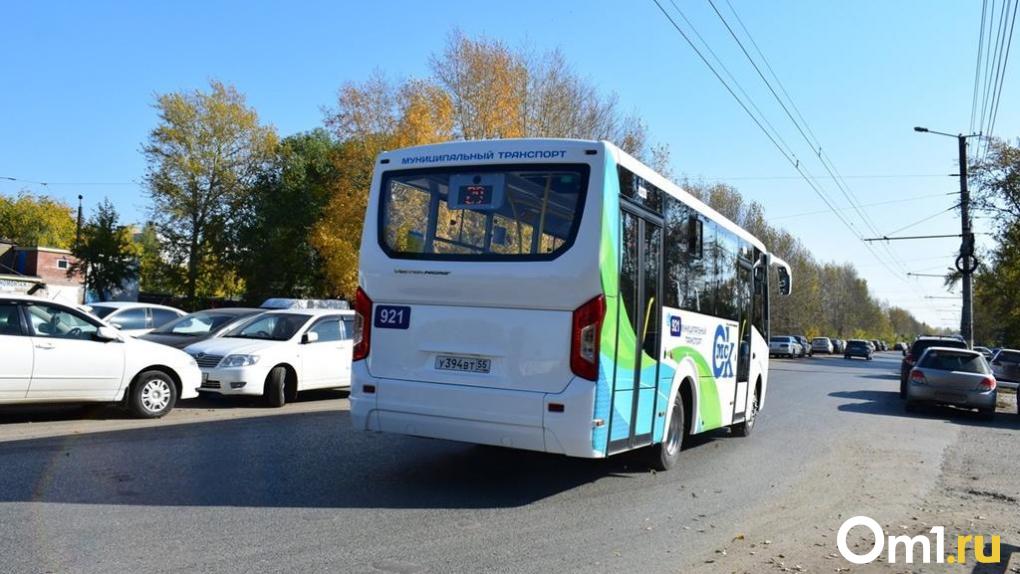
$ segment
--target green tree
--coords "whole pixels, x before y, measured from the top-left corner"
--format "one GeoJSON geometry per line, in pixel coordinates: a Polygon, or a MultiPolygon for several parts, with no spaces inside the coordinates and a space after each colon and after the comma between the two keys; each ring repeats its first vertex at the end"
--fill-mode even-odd
{"type": "Polygon", "coordinates": [[[174,284],[193,305],[198,296],[225,296],[237,294],[242,285],[231,263],[235,253],[236,214],[245,208],[258,176],[273,158],[277,143],[275,129],[260,123],[256,111],[246,106],[245,98],[234,87],[213,81],[208,92],[172,93],[159,95],[155,105],[161,119],[142,148],[148,164],[146,178],[152,202],[152,222],[163,245],[163,250],[174,284]]]}
{"type": "Polygon", "coordinates": [[[339,174],[334,157],[340,148],[323,128],[311,132],[290,136],[280,141],[274,162],[258,179],[253,189],[252,196],[239,218],[238,247],[239,273],[244,282],[248,299],[256,301],[272,296],[317,297],[330,295],[324,284],[322,258],[310,242],[312,229],[321,218],[339,174]]]}
{"type": "Polygon", "coordinates": [[[72,246],[76,233],[76,222],[72,208],[65,203],[45,195],[33,195],[25,190],[12,197],[0,194],[0,239],[8,239],[19,245],[32,247],[41,246],[67,249],[72,246]]]}
{"type": "Polygon", "coordinates": [[[107,198],[98,206],[94,214],[82,228],[81,241],[72,247],[72,253],[77,260],[68,269],[68,277],[81,273],[84,277],[86,289],[95,292],[101,301],[107,300],[128,283],[138,277],[138,265],[130,228],[120,225],[118,215],[113,205],[107,198]]]}
{"type": "Polygon", "coordinates": [[[168,265],[163,256],[163,247],[155,225],[147,222],[134,237],[134,249],[138,256],[139,268],[139,285],[140,291],[152,293],[168,294],[174,292],[173,270],[168,268],[168,265]]]}
{"type": "MultiPolygon", "coordinates": [[[[985,344],[1015,345],[1020,338],[1020,306],[1016,305],[1020,297],[1020,145],[1013,145],[1006,141],[996,140],[989,143],[988,152],[980,162],[970,168],[975,190],[975,208],[991,216],[995,224],[995,242],[993,247],[981,257],[982,262],[974,278],[974,309],[975,339],[985,344]]],[[[951,270],[946,276],[946,285],[953,286],[959,279],[959,273],[951,270]]]]}

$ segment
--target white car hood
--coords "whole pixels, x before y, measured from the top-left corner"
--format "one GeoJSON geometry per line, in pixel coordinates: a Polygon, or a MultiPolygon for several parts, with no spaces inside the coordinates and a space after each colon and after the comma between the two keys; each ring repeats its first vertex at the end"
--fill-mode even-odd
{"type": "Polygon", "coordinates": [[[194,355],[201,353],[208,355],[255,354],[288,343],[284,341],[266,341],[237,338],[216,338],[196,343],[184,348],[185,352],[194,355]]]}

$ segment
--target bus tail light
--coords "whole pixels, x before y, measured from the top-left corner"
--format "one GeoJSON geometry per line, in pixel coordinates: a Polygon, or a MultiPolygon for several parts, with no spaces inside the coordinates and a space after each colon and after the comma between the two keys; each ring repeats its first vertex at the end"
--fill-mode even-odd
{"type": "Polygon", "coordinates": [[[572,373],[580,377],[593,381],[598,379],[599,348],[602,326],[606,309],[604,296],[600,295],[584,304],[573,312],[572,327],[571,355],[570,360],[572,373]]]}
{"type": "Polygon", "coordinates": [[[372,301],[360,286],[357,290],[355,300],[354,334],[353,341],[354,343],[352,361],[358,361],[367,358],[370,350],[372,301]]]}

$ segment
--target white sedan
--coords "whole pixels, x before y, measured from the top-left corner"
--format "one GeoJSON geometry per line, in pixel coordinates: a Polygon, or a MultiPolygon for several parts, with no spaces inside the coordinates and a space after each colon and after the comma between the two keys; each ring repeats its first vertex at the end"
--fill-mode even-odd
{"type": "Polygon", "coordinates": [[[108,324],[74,307],[34,297],[14,295],[0,295],[0,347],[3,351],[0,361],[0,404],[67,402],[122,402],[137,416],[145,418],[161,417],[172,410],[177,400],[197,397],[202,375],[194,359],[179,350],[126,336],[108,324]]]}
{"type": "Polygon", "coordinates": [[[184,316],[185,312],[179,309],[162,305],[123,301],[111,301],[87,304],[87,310],[95,316],[125,333],[134,336],[143,335],[172,321],[184,316]]]}
{"type": "Polygon", "coordinates": [[[247,395],[262,396],[268,405],[278,407],[294,399],[298,391],[327,388],[349,388],[351,383],[353,312],[330,309],[289,309],[267,312],[249,320],[219,338],[202,341],[186,347],[185,351],[194,357],[204,374],[200,391],[228,395],[247,395]]]}

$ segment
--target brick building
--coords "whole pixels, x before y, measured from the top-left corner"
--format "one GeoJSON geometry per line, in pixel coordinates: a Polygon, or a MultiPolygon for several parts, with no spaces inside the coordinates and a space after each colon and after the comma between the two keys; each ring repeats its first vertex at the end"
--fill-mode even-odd
{"type": "Polygon", "coordinates": [[[19,247],[7,242],[0,241],[0,291],[26,293],[31,292],[35,295],[72,304],[81,303],[83,295],[83,282],[79,272],[69,277],[67,272],[76,260],[69,250],[45,247],[19,247]]]}

